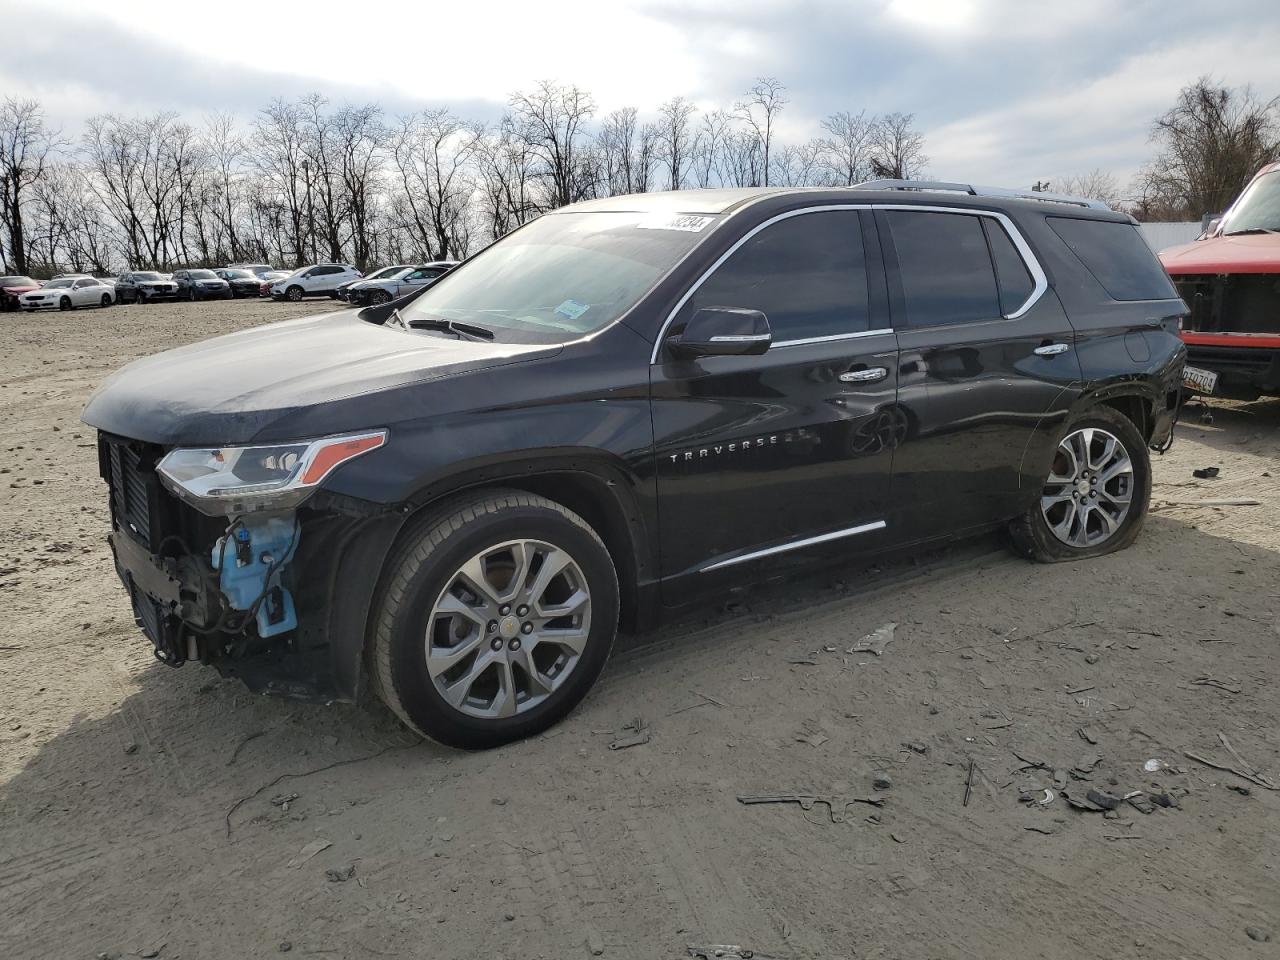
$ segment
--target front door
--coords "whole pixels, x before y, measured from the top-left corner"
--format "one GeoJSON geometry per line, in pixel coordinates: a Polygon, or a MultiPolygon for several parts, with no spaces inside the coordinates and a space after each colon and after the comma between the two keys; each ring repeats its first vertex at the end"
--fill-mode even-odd
{"type": "Polygon", "coordinates": [[[750,231],[723,261],[697,283],[680,307],[666,335],[676,335],[697,309],[712,306],[761,310],[769,320],[773,341],[764,355],[677,359],[659,344],[651,380],[665,602],[674,605],[761,572],[761,566],[811,555],[816,548],[852,550],[884,542],[896,430],[897,345],[888,321],[887,294],[871,216],[851,207],[785,213],[750,231]]]}
{"type": "Polygon", "coordinates": [[[908,426],[895,459],[894,499],[901,512],[900,527],[912,539],[926,539],[1007,519],[1035,497],[1044,478],[1022,475],[1029,465],[1048,465],[1056,435],[1082,385],[1071,324],[1031,252],[1007,216],[974,212],[902,208],[877,209],[900,348],[899,402],[908,426]]]}

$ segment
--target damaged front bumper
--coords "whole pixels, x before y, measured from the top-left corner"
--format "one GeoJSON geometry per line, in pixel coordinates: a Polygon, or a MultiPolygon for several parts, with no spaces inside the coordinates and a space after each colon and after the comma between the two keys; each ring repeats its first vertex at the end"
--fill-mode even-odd
{"type": "Polygon", "coordinates": [[[373,504],[320,493],[298,509],[215,517],[204,514],[167,491],[154,470],[164,449],[103,434],[100,438],[100,466],[111,493],[112,531],[109,538],[118,575],[127,590],[136,623],[153,646],[156,659],[175,668],[191,660],[214,666],[222,675],[238,677],[255,689],[309,699],[357,699],[365,608],[372,595],[377,566],[368,561],[383,556],[398,524],[387,524],[384,510],[373,504]],[[363,573],[343,567],[346,556],[359,558],[363,573]],[[341,582],[344,604],[332,603],[341,582]],[[350,595],[354,600],[357,609],[345,609],[350,595]]]}

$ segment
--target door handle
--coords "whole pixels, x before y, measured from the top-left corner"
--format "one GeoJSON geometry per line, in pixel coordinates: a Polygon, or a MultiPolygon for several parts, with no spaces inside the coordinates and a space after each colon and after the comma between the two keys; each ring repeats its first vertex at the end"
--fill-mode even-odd
{"type": "Polygon", "coordinates": [[[1067,352],[1071,347],[1065,343],[1053,343],[1040,346],[1034,349],[1034,353],[1039,356],[1047,357],[1054,356],[1067,352]]]}
{"type": "Polygon", "coordinates": [[[889,371],[884,367],[872,367],[863,369],[848,371],[839,375],[839,381],[847,383],[867,383],[880,381],[887,377],[889,371]]]}

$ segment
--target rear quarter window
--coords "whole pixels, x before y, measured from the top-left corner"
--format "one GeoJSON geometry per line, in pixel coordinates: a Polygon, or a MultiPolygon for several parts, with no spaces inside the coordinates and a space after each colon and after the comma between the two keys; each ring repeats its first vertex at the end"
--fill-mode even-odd
{"type": "Polygon", "coordinates": [[[1167,274],[1142,237],[1137,227],[1129,223],[1058,217],[1046,217],[1050,226],[1113,299],[1120,301],[1158,300],[1175,299],[1177,295],[1167,274]]]}

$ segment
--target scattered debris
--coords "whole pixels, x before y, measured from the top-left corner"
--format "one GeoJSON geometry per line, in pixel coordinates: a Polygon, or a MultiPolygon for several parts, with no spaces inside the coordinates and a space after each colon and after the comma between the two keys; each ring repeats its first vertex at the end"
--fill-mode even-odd
{"type": "Polygon", "coordinates": [[[885,801],[881,798],[869,798],[835,795],[805,794],[781,794],[779,795],[738,795],[737,800],[744,805],[794,803],[799,805],[803,811],[809,811],[817,804],[824,804],[828,807],[831,823],[842,823],[847,821],[847,806],[856,803],[866,804],[877,807],[883,806],[885,801]]]}
{"type": "Polygon", "coordinates": [[[890,777],[886,774],[881,773],[875,775],[872,782],[873,788],[879,790],[889,790],[892,786],[892,782],[890,777]]]}
{"type": "Polygon", "coordinates": [[[823,734],[817,733],[809,733],[807,734],[797,734],[794,739],[798,742],[806,743],[816,748],[829,741],[829,737],[823,734]]]}
{"type": "Polygon", "coordinates": [[[1200,479],[1208,479],[1218,477],[1220,473],[1220,467],[1207,467],[1193,470],[1193,477],[1200,479]]]}
{"type": "Polygon", "coordinates": [[[903,746],[912,752],[917,754],[924,755],[928,753],[929,749],[928,745],[919,741],[914,741],[910,742],[904,742],[903,746]]]}
{"type": "Polygon", "coordinates": [[[1088,685],[1080,687],[1065,690],[1067,695],[1074,695],[1089,691],[1096,689],[1095,685],[1088,685]]]}
{"type": "Polygon", "coordinates": [[[904,844],[907,842],[906,839],[900,836],[896,833],[891,832],[890,836],[893,841],[900,844],[904,844]]]}
{"type": "Polygon", "coordinates": [[[136,753],[140,746],[135,742],[131,742],[125,745],[124,750],[125,753],[131,755],[136,753]]]}
{"type": "Polygon", "coordinates": [[[1155,805],[1151,799],[1140,793],[1135,796],[1127,796],[1126,799],[1130,805],[1144,815],[1148,815],[1154,812],[1155,805]]]}
{"type": "Polygon", "coordinates": [[[1053,802],[1055,795],[1053,791],[1047,788],[1034,788],[1036,789],[1021,790],[1019,798],[1022,802],[1038,806],[1048,806],[1053,802]],[[1043,796],[1039,796],[1042,792],[1043,796]]]}
{"type": "Polygon", "coordinates": [[[332,846],[332,842],[326,839],[318,838],[306,844],[295,857],[290,860],[287,865],[290,868],[297,869],[324,850],[332,846]]]}
{"type": "Polygon", "coordinates": [[[1254,926],[1249,926],[1245,928],[1246,935],[1252,940],[1259,942],[1269,942],[1271,939],[1271,934],[1267,930],[1254,926]]]}
{"type": "Polygon", "coordinates": [[[1158,793],[1149,795],[1150,799],[1157,805],[1163,808],[1177,808],[1179,805],[1176,797],[1169,793],[1158,793]]]}
{"type": "Polygon", "coordinates": [[[278,951],[284,953],[290,952],[293,947],[292,941],[283,941],[278,944],[278,951]]]}
{"type": "Polygon", "coordinates": [[[1066,790],[1062,790],[1061,795],[1073,808],[1089,812],[1103,812],[1106,808],[1098,805],[1086,797],[1082,797],[1066,790]]]}
{"type": "Polygon", "coordinates": [[[688,956],[700,960],[753,960],[776,960],[776,958],[758,953],[748,948],[737,945],[711,945],[701,946],[690,944],[687,947],[688,956]]]}
{"type": "Polygon", "coordinates": [[[602,937],[596,929],[590,928],[586,938],[586,946],[589,953],[593,956],[599,956],[603,955],[605,949],[605,945],[602,937]]]}
{"type": "Polygon", "coordinates": [[[962,806],[967,807],[970,799],[972,788],[973,777],[975,766],[975,761],[971,757],[969,760],[962,806]]]}
{"type": "Polygon", "coordinates": [[[270,801],[271,805],[281,807],[284,812],[288,812],[290,804],[299,798],[299,794],[295,792],[287,794],[282,794],[272,797],[270,801]]]}
{"type": "Polygon", "coordinates": [[[1096,653],[1091,653],[1085,656],[1085,662],[1091,665],[1098,663],[1102,657],[1096,653]]]}
{"type": "Polygon", "coordinates": [[[1055,834],[1059,831],[1057,827],[1045,827],[1033,825],[1024,826],[1024,830],[1050,836],[1055,834]]]}
{"type": "Polygon", "coordinates": [[[888,644],[894,641],[897,623],[889,622],[884,624],[871,633],[863,637],[848,649],[847,653],[869,652],[878,657],[882,656],[888,644]]]}
{"type": "Polygon", "coordinates": [[[1089,780],[1090,776],[1095,770],[1102,760],[1101,755],[1093,754],[1079,760],[1069,771],[1073,779],[1080,780],[1089,780]]]}
{"type": "Polygon", "coordinates": [[[1189,751],[1184,751],[1184,755],[1191,759],[1210,767],[1232,773],[1269,790],[1280,790],[1280,784],[1275,783],[1270,777],[1261,773],[1256,766],[1245,760],[1234,748],[1224,734],[1218,732],[1217,736],[1222,744],[1239,764],[1240,768],[1233,766],[1213,761],[1189,751]]]}
{"type": "Polygon", "coordinates": [[[1118,808],[1123,802],[1121,798],[1105,791],[1094,789],[1090,789],[1086,795],[1088,801],[1104,810],[1113,810],[1118,808]]]}
{"type": "Polygon", "coordinates": [[[256,739],[265,736],[267,732],[266,730],[258,730],[249,734],[238,743],[234,749],[231,756],[226,762],[227,766],[235,764],[241,751],[247,744],[256,739]]]}
{"type": "Polygon", "coordinates": [[[1226,788],[1243,796],[1251,796],[1251,792],[1250,788],[1236,784],[1229,784],[1226,788]]]}
{"type": "Polygon", "coordinates": [[[346,882],[354,876],[356,869],[355,863],[339,868],[334,868],[326,869],[325,874],[328,881],[336,883],[346,882]]]}
{"type": "Polygon", "coordinates": [[[609,744],[609,750],[619,750],[650,743],[651,735],[648,726],[642,718],[637,717],[623,727],[624,730],[630,730],[635,731],[631,734],[618,737],[609,744]]]}
{"type": "Polygon", "coordinates": [[[1212,686],[1234,694],[1238,694],[1242,692],[1242,687],[1232,678],[1224,680],[1206,676],[1190,681],[1192,685],[1212,686]]]}
{"type": "Polygon", "coordinates": [[[816,666],[818,662],[816,659],[808,658],[793,658],[786,661],[788,664],[797,665],[807,665],[816,666]]]}
{"type": "Polygon", "coordinates": [[[1157,510],[1167,507],[1214,507],[1237,506],[1255,506],[1260,505],[1261,501],[1250,498],[1230,498],[1228,499],[1182,500],[1165,500],[1151,506],[1151,510],[1157,510]]]}
{"type": "Polygon", "coordinates": [[[1154,758],[1147,760],[1143,765],[1144,771],[1151,773],[1156,772],[1166,767],[1167,765],[1164,761],[1154,758]]]}

